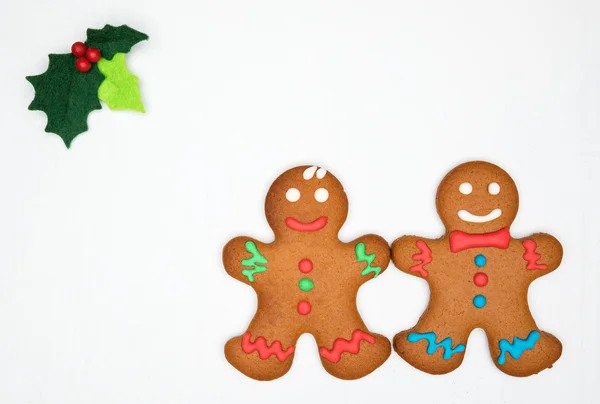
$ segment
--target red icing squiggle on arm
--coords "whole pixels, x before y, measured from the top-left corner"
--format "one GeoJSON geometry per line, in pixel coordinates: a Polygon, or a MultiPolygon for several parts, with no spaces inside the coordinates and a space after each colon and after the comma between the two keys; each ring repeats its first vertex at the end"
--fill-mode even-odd
{"type": "Polygon", "coordinates": [[[265,338],[261,336],[257,337],[255,341],[251,343],[251,334],[248,332],[242,336],[242,350],[247,354],[257,351],[259,355],[260,359],[267,360],[271,355],[275,355],[279,361],[285,361],[295,350],[294,346],[290,346],[287,350],[283,350],[282,345],[280,341],[275,341],[270,345],[268,345],[265,338]]]}
{"type": "Polygon", "coordinates": [[[413,255],[412,258],[415,261],[420,261],[420,264],[410,267],[410,271],[415,272],[419,272],[422,277],[428,277],[428,271],[424,269],[424,266],[432,262],[431,250],[424,241],[420,240],[416,242],[416,247],[420,249],[419,253],[413,255]]]}
{"type": "Polygon", "coordinates": [[[331,362],[338,363],[341,359],[342,353],[347,352],[354,354],[358,354],[360,347],[360,343],[363,339],[371,344],[375,344],[375,338],[372,336],[360,330],[355,330],[352,335],[351,340],[346,340],[342,338],[337,338],[334,342],[331,351],[324,347],[320,347],[319,351],[322,356],[331,362]]]}
{"type": "Polygon", "coordinates": [[[547,265],[543,264],[538,264],[537,262],[541,257],[541,255],[535,252],[537,245],[535,241],[531,240],[526,240],[522,242],[525,250],[523,257],[527,262],[526,269],[530,270],[534,270],[539,269],[543,270],[547,269],[547,265]]]}

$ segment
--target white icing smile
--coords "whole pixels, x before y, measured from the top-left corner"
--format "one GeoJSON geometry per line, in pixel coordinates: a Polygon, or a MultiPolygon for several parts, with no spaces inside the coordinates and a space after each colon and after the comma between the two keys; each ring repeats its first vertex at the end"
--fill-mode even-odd
{"type": "Polygon", "coordinates": [[[483,223],[491,221],[496,219],[500,217],[502,213],[501,209],[497,208],[486,215],[481,216],[475,215],[466,210],[459,210],[458,215],[461,220],[468,222],[479,223],[483,223]]]}

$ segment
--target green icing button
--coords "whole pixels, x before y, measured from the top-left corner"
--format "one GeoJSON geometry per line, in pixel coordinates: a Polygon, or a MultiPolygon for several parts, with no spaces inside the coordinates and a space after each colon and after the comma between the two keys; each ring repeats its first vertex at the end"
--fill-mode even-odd
{"type": "Polygon", "coordinates": [[[313,281],[311,279],[307,278],[304,278],[300,280],[298,285],[301,290],[307,292],[313,289],[314,285],[313,281]]]}

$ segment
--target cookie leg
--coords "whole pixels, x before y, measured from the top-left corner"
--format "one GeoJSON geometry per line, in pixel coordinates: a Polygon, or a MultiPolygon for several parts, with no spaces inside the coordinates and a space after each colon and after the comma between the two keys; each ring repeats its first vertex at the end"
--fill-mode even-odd
{"type": "Polygon", "coordinates": [[[488,333],[489,348],[495,364],[502,372],[512,376],[523,377],[533,375],[553,366],[562,354],[562,344],[557,338],[546,332],[539,330],[530,314],[527,313],[520,317],[511,317],[511,321],[491,327],[488,333]]]}
{"type": "Polygon", "coordinates": [[[225,344],[225,358],[239,371],[249,377],[258,380],[271,380],[279,378],[288,372],[292,365],[296,343],[298,336],[286,329],[273,325],[279,323],[275,320],[263,317],[259,318],[255,317],[248,329],[242,336],[233,338],[225,344]]]}
{"type": "Polygon", "coordinates": [[[472,328],[461,318],[457,317],[451,318],[450,313],[446,313],[441,309],[435,311],[429,308],[422,316],[417,325],[411,329],[398,333],[393,340],[394,349],[407,363],[420,370],[432,374],[444,374],[453,371],[462,364],[468,338],[472,328]]]}
{"type": "Polygon", "coordinates": [[[338,328],[315,333],[322,364],[328,373],[340,379],[351,380],[357,379],[365,376],[372,372],[384,363],[389,357],[391,353],[391,344],[387,338],[378,334],[370,333],[361,321],[354,326],[344,327],[346,331],[342,331],[338,328]]]}

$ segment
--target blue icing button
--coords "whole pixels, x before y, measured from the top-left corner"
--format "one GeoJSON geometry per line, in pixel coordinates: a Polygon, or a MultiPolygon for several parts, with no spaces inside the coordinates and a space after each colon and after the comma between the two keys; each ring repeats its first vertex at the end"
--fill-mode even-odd
{"type": "Polygon", "coordinates": [[[474,262],[477,267],[481,267],[485,266],[486,262],[487,261],[485,256],[480,254],[474,258],[474,262]]]}
{"type": "Polygon", "coordinates": [[[486,304],[487,302],[485,296],[481,295],[476,295],[473,300],[473,303],[476,308],[483,308],[486,304]]]}

